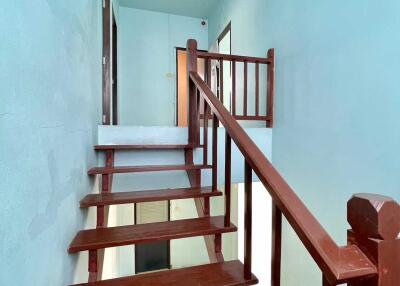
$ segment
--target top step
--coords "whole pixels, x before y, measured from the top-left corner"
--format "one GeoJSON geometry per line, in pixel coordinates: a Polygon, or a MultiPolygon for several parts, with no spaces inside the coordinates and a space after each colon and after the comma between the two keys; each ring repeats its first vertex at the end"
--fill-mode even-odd
{"type": "Polygon", "coordinates": [[[94,149],[97,151],[104,151],[133,150],[176,150],[189,149],[198,147],[202,147],[200,146],[196,146],[192,144],[187,144],[157,145],[149,144],[135,145],[113,145],[109,144],[111,145],[95,145],[94,149]]]}

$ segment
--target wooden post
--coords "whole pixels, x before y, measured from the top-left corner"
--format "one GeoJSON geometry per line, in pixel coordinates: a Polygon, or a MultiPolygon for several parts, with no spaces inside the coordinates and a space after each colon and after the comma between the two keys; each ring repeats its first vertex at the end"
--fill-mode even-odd
{"type": "Polygon", "coordinates": [[[243,77],[244,81],[243,86],[244,93],[243,100],[243,116],[247,116],[248,110],[247,103],[248,105],[248,83],[247,79],[248,73],[248,65],[247,61],[244,61],[244,68],[243,77]]]}
{"type": "Polygon", "coordinates": [[[400,207],[398,203],[389,197],[379,195],[367,194],[356,194],[348,201],[348,221],[352,228],[348,233],[348,243],[357,245],[369,259],[375,263],[378,270],[378,276],[362,281],[353,281],[347,284],[351,286],[396,286],[400,285],[400,240],[399,236],[400,230],[400,207]]]}
{"type": "Polygon", "coordinates": [[[213,125],[212,146],[212,189],[214,192],[218,191],[218,124],[219,122],[217,117],[214,113],[213,118],[213,125]]]}
{"type": "Polygon", "coordinates": [[[189,135],[188,133],[189,143],[197,147],[200,143],[200,135],[199,114],[198,110],[196,92],[196,88],[195,84],[191,81],[189,76],[190,72],[197,72],[197,43],[194,39],[189,39],[187,43],[187,61],[188,83],[188,99],[189,103],[188,118],[188,122],[189,124],[188,129],[189,135]]]}
{"type": "MultiPolygon", "coordinates": [[[[104,254],[104,249],[100,250],[90,250],[89,253],[88,265],[89,277],[88,282],[95,282],[101,280],[103,270],[104,254]]],[[[108,206],[97,206],[97,217],[96,228],[103,228],[107,227],[108,221],[108,206]]],[[[101,177],[101,193],[110,193],[112,189],[112,182],[113,178],[112,174],[103,174],[101,177]]],[[[114,150],[108,150],[105,155],[105,165],[110,168],[114,166],[114,150]]]]}
{"type": "Polygon", "coordinates": [[[272,61],[268,64],[267,73],[267,123],[267,127],[272,128],[274,124],[274,106],[275,84],[275,51],[274,49],[270,49],[267,54],[268,58],[272,61]]]}
{"type": "Polygon", "coordinates": [[[232,115],[235,116],[236,114],[236,61],[232,61],[232,115]]]}
{"type": "Polygon", "coordinates": [[[255,115],[258,116],[259,116],[259,64],[257,61],[255,64],[255,115]]]}

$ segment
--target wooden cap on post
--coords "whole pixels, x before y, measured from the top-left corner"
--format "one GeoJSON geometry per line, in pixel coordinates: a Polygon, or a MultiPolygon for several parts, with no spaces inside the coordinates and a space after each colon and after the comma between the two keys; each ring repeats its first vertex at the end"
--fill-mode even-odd
{"type": "Polygon", "coordinates": [[[187,51],[189,54],[188,53],[187,64],[187,68],[188,72],[193,72],[191,71],[197,72],[197,41],[193,39],[189,39],[187,42],[187,51]]]}
{"type": "Polygon", "coordinates": [[[355,233],[368,237],[386,240],[392,240],[398,237],[400,230],[400,206],[395,200],[389,197],[385,196],[370,194],[356,194],[348,201],[348,221],[355,233]]]}

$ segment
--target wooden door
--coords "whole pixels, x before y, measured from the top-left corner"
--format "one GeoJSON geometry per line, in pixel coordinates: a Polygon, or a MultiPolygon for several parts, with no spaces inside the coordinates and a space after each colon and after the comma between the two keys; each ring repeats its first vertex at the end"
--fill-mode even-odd
{"type": "MultiPolygon", "coordinates": [[[[187,93],[188,89],[187,84],[187,59],[186,50],[181,49],[177,49],[177,112],[177,126],[182,127],[188,127],[188,98],[187,93]]],[[[205,75],[205,59],[198,59],[198,72],[203,79],[205,75]]]]}

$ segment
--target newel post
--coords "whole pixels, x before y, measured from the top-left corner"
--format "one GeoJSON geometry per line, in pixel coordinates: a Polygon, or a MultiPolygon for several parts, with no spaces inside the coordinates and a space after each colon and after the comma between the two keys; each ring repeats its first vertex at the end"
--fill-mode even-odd
{"type": "Polygon", "coordinates": [[[399,235],[400,229],[400,206],[396,201],[389,197],[370,194],[356,194],[348,201],[348,221],[352,228],[348,233],[348,240],[349,244],[355,244],[361,249],[376,266],[378,271],[378,276],[362,281],[355,281],[348,284],[350,286],[396,286],[400,285],[400,239],[399,235]]]}
{"type": "Polygon", "coordinates": [[[200,144],[200,135],[199,114],[197,102],[197,92],[195,84],[191,80],[189,76],[190,72],[197,72],[197,42],[193,39],[189,39],[187,42],[187,61],[188,83],[188,131],[188,135],[189,143],[196,146],[200,144]]]}

